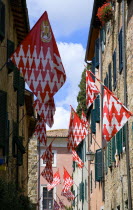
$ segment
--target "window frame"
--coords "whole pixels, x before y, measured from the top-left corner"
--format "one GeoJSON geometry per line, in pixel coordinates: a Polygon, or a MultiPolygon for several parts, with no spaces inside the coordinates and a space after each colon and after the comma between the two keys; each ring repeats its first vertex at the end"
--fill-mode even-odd
{"type": "MultiPolygon", "coordinates": [[[[53,160],[52,167],[56,167],[57,165],[57,150],[52,150],[52,154],[53,152],[54,154],[53,160]]],[[[44,163],[42,158],[41,157],[40,163],[41,166],[46,166],[46,164],[44,163]]],[[[42,157],[43,154],[46,150],[47,149],[42,149],[41,154],[42,157]]]]}

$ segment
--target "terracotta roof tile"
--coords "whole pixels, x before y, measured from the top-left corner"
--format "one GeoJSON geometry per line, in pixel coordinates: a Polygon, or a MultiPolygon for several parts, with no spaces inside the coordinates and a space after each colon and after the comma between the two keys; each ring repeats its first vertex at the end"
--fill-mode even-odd
{"type": "Polygon", "coordinates": [[[68,137],[68,129],[57,129],[55,130],[48,130],[47,133],[47,137],[57,137],[55,136],[60,137],[68,137]]]}

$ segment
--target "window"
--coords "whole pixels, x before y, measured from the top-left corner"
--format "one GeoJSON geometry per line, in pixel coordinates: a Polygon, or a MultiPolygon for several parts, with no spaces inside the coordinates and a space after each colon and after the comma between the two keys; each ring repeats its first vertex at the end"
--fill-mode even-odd
{"type": "Polygon", "coordinates": [[[97,182],[102,181],[103,175],[103,162],[102,158],[103,160],[102,149],[98,149],[97,151],[96,149],[95,158],[95,181],[99,181],[97,182]]]}
{"type": "MultiPolygon", "coordinates": [[[[52,150],[53,157],[52,160],[52,167],[56,167],[56,159],[57,151],[56,150],[52,150]]],[[[41,166],[45,166],[45,162],[41,157],[41,166]]],[[[42,157],[42,155],[45,151],[46,150],[42,150],[41,155],[42,157]]]]}
{"type": "Polygon", "coordinates": [[[43,205],[42,209],[45,210],[53,209],[53,189],[49,191],[48,192],[47,187],[43,187],[43,205]]]}
{"type": "Polygon", "coordinates": [[[90,192],[92,193],[93,188],[92,183],[92,172],[91,170],[90,177],[90,192]]]}
{"type": "Polygon", "coordinates": [[[122,47],[123,49],[122,36],[122,30],[121,28],[119,35],[119,73],[121,73],[123,68],[123,52],[122,47]]]}
{"type": "MultiPolygon", "coordinates": [[[[54,164],[54,153],[52,151],[52,164],[54,164]]],[[[43,164],[46,164],[46,162],[47,161],[43,160],[43,164]]]]}

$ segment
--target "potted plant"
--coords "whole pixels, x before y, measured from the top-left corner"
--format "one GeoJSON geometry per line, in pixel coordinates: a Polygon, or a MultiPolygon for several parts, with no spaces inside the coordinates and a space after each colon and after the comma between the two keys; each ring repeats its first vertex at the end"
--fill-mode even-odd
{"type": "Polygon", "coordinates": [[[113,16],[113,12],[111,3],[110,2],[106,2],[108,3],[105,3],[100,7],[98,9],[97,15],[102,24],[103,25],[104,25],[109,21],[111,20],[113,16]]]}

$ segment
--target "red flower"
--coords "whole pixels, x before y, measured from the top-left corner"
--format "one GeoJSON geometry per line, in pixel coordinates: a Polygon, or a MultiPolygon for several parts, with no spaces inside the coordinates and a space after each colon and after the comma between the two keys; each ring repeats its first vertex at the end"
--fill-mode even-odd
{"type": "Polygon", "coordinates": [[[100,7],[98,9],[97,15],[103,26],[106,22],[107,22],[112,19],[112,15],[113,16],[111,3],[105,3],[100,7]]]}

